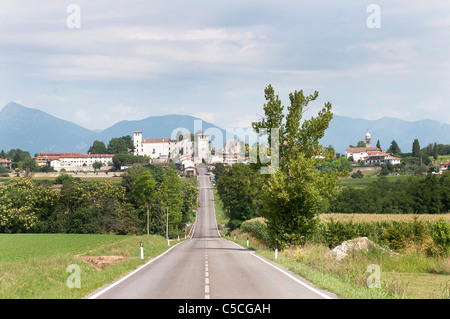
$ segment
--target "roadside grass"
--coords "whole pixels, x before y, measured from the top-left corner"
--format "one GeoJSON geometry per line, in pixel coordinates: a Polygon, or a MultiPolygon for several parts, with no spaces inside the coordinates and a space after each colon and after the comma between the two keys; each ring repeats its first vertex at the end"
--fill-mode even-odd
{"type": "Polygon", "coordinates": [[[155,235],[145,236],[96,235],[76,234],[0,234],[0,299],[78,299],[86,296],[101,287],[123,276],[169,248],[166,238],[155,235]],[[69,288],[67,281],[72,272],[67,271],[69,265],[79,265],[81,288],[69,288]],[[116,261],[121,261],[111,264],[104,264],[102,269],[96,268],[97,265],[91,262],[84,261],[88,255],[93,260],[101,261],[107,256],[113,256],[116,261]],[[140,259],[140,241],[144,248],[144,260],[140,259]]]}
{"type": "MultiPolygon", "coordinates": [[[[239,229],[230,232],[226,231],[221,232],[224,238],[234,241],[243,247],[253,250],[259,255],[303,277],[311,282],[316,286],[334,293],[341,298],[350,299],[450,299],[450,256],[432,257],[427,255],[423,247],[411,241],[399,254],[390,254],[381,249],[371,249],[367,252],[353,253],[339,263],[329,256],[330,248],[324,244],[307,242],[302,246],[292,246],[280,251],[275,261],[274,247],[268,247],[263,241],[239,229]],[[380,270],[380,288],[369,288],[367,284],[368,279],[371,274],[368,270],[368,265],[378,265],[380,270]],[[247,238],[249,238],[249,244],[247,247],[247,238]]],[[[337,221],[348,221],[368,223],[372,222],[389,221],[414,222],[414,216],[404,215],[358,214],[331,214],[324,214],[320,216],[321,221],[328,221],[330,217],[337,221]]],[[[449,221],[450,214],[438,215],[420,215],[420,220],[433,222],[442,217],[449,221]]],[[[216,213],[221,210],[219,196],[215,197],[216,213]]],[[[251,221],[258,220],[264,222],[260,217],[251,221]]]]}

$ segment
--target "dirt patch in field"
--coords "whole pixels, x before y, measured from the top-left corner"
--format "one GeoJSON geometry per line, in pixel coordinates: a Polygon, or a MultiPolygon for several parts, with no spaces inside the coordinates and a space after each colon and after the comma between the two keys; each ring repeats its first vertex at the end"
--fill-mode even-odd
{"type": "Polygon", "coordinates": [[[133,257],[113,256],[80,256],[81,260],[94,266],[97,270],[101,270],[113,264],[127,260],[131,259],[133,257]]]}

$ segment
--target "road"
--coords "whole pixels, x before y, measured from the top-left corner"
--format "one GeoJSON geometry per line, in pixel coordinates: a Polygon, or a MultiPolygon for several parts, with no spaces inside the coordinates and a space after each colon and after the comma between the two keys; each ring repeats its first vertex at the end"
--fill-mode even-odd
{"type": "Polygon", "coordinates": [[[88,298],[125,299],[273,299],[328,299],[337,298],[333,294],[313,287],[302,278],[278,267],[257,255],[252,251],[244,248],[220,236],[216,224],[213,195],[208,176],[204,169],[199,168],[199,175],[200,186],[199,195],[200,207],[197,214],[196,225],[192,238],[175,246],[161,256],[152,260],[143,267],[111,285],[93,294],[88,298]]]}

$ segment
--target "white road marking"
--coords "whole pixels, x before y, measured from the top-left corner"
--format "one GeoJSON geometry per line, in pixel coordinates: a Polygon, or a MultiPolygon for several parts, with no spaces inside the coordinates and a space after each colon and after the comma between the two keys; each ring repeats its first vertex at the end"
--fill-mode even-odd
{"type": "MultiPolygon", "coordinates": [[[[284,270],[275,265],[260,257],[254,253],[250,253],[250,255],[251,255],[277,270],[287,276],[291,279],[300,284],[306,288],[321,296],[326,299],[334,299],[318,290],[303,282],[297,278],[293,276],[284,270]]],[[[243,249],[246,249],[234,242],[230,241],[230,242],[243,249]]]]}

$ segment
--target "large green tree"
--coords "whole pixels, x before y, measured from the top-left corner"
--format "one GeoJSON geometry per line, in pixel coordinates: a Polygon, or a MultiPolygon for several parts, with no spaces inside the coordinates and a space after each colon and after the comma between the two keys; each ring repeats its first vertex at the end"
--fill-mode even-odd
{"type": "Polygon", "coordinates": [[[420,157],[421,153],[420,144],[418,140],[419,139],[414,139],[412,146],[412,156],[415,157],[420,157]]]}
{"type": "Polygon", "coordinates": [[[102,141],[96,140],[92,143],[94,144],[89,148],[88,153],[93,154],[107,154],[107,150],[104,142],[102,141]]]}
{"type": "Polygon", "coordinates": [[[109,142],[107,148],[108,155],[109,154],[125,154],[129,152],[129,150],[133,150],[134,148],[132,137],[129,135],[125,136],[124,136],[117,138],[112,138],[109,142]]]}
{"type": "Polygon", "coordinates": [[[305,96],[302,90],[289,94],[290,104],[287,108],[287,115],[283,114],[284,107],[270,84],[265,90],[266,103],[263,108],[266,117],[251,124],[257,133],[267,131],[268,137],[271,142],[271,155],[274,159],[274,151],[279,153],[279,166],[275,173],[270,175],[266,184],[263,188],[263,203],[262,216],[266,218],[269,231],[274,241],[280,245],[300,242],[313,232],[317,224],[317,215],[319,206],[324,200],[331,197],[335,192],[337,184],[337,172],[316,169],[332,157],[331,153],[319,144],[319,139],[323,137],[324,133],[333,117],[331,110],[331,103],[327,102],[319,112],[317,116],[309,119],[303,119],[304,112],[308,109],[309,102],[316,100],[318,96],[318,92],[305,96]],[[272,137],[273,132],[278,133],[279,140],[274,142],[278,148],[273,147],[274,141],[272,137]]]}
{"type": "Polygon", "coordinates": [[[140,203],[144,205],[146,209],[147,215],[146,221],[147,223],[147,235],[149,235],[150,227],[150,208],[154,201],[155,197],[155,189],[156,183],[149,171],[144,171],[142,175],[135,180],[134,185],[133,193],[140,203]]]}

